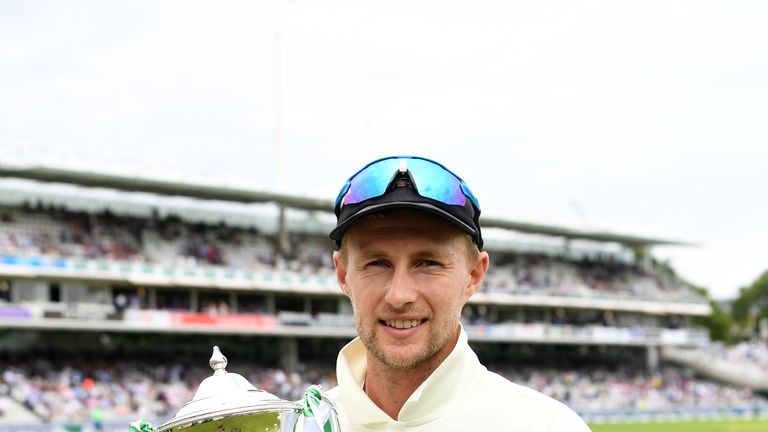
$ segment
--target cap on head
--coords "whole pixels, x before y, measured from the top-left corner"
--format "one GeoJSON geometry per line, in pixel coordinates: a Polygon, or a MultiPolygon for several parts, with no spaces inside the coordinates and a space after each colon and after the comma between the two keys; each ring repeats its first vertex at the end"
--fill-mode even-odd
{"type": "Polygon", "coordinates": [[[477,200],[462,179],[437,162],[424,158],[412,156],[394,156],[373,161],[349,178],[338,195],[334,209],[337,219],[337,225],[328,236],[340,246],[342,237],[354,222],[364,216],[392,209],[413,209],[427,212],[443,218],[468,234],[480,250],[483,244],[479,221],[480,209],[477,200]]]}

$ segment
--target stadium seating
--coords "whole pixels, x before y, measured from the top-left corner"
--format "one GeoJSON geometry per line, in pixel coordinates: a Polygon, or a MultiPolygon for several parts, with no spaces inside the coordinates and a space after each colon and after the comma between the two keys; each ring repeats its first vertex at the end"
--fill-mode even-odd
{"type": "Polygon", "coordinates": [[[665,349],[665,355],[667,359],[671,360],[690,367],[700,373],[719,380],[753,388],[768,393],[768,347],[765,342],[749,342],[745,341],[733,346],[725,346],[720,343],[715,343],[687,349],[669,347],[665,349]]]}
{"type": "MultiPolygon", "coordinates": [[[[159,328],[176,332],[219,330],[235,334],[289,329],[294,334],[315,337],[351,337],[355,330],[351,308],[341,305],[330,257],[333,244],[323,236],[290,231],[285,249],[275,236],[247,227],[194,223],[172,216],[119,216],[109,212],[89,213],[38,204],[0,207],[0,264],[10,271],[7,283],[23,294],[16,302],[0,297],[0,316],[5,320],[31,321],[48,319],[49,328],[67,319],[81,326],[88,320],[98,331],[146,331],[159,328]],[[12,279],[16,268],[39,273],[42,268],[54,269],[46,281],[30,278],[12,279]],[[55,278],[74,273],[88,276],[98,285],[111,287],[100,290],[81,282],[55,278]],[[151,305],[140,291],[155,282],[157,293],[151,305]],[[55,291],[58,299],[37,300],[34,293],[55,291]],[[255,283],[260,290],[248,291],[255,283]]],[[[492,266],[480,293],[463,312],[462,320],[472,340],[487,342],[610,345],[642,347],[675,343],[699,345],[709,340],[704,330],[684,326],[680,317],[663,311],[671,303],[706,304],[706,300],[662,269],[636,264],[609,254],[586,256],[501,249],[492,251],[492,266]],[[609,306],[593,307],[600,298],[619,306],[628,302],[644,303],[651,312],[628,311],[619,317],[609,306]],[[562,298],[583,300],[577,308],[563,306],[562,298]],[[541,300],[553,299],[552,306],[540,305],[541,300]]],[[[211,371],[184,362],[135,362],[125,357],[102,362],[46,358],[3,359],[0,387],[0,424],[32,419],[53,424],[88,421],[95,412],[116,424],[142,416],[157,424],[171,417],[211,371]]],[[[501,363],[492,368],[512,380],[563,400],[589,419],[659,412],[730,409],[768,411],[765,400],[743,387],[730,387],[693,378],[688,369],[665,366],[658,372],[598,365],[591,368],[531,367],[501,363]]],[[[258,387],[294,401],[311,382],[334,386],[334,375],[326,368],[307,368],[306,376],[247,364],[238,371],[258,387]]]]}
{"type": "MultiPolygon", "coordinates": [[[[56,422],[89,419],[94,410],[100,410],[106,420],[129,420],[138,416],[152,420],[157,424],[172,417],[185,402],[190,400],[201,380],[211,373],[209,369],[178,363],[140,363],[127,359],[98,362],[94,361],[33,360],[27,359],[4,364],[0,386],[9,398],[20,403],[27,411],[26,418],[34,416],[47,421],[56,422]]],[[[535,389],[563,401],[585,416],[592,417],[614,413],[642,413],[663,411],[708,410],[712,412],[726,409],[757,410],[768,412],[768,401],[753,394],[749,389],[732,387],[701,380],[680,368],[666,367],[657,373],[648,373],[626,368],[593,367],[579,369],[515,368],[501,368],[496,371],[515,382],[535,389]]],[[[336,384],[331,370],[304,374],[286,373],[279,369],[266,369],[251,365],[241,365],[239,372],[254,385],[288,400],[298,400],[309,385],[317,383],[328,389],[336,384]]],[[[20,413],[5,411],[0,420],[19,419],[20,413]]]]}
{"type": "MultiPolygon", "coordinates": [[[[37,256],[139,262],[187,268],[209,266],[243,270],[275,270],[327,276],[331,275],[330,242],[296,233],[291,234],[291,253],[281,252],[274,239],[250,229],[185,223],[179,218],[147,219],[113,215],[107,212],[97,215],[73,212],[58,208],[29,208],[23,209],[3,208],[3,212],[9,221],[0,225],[0,256],[37,256]]],[[[701,302],[702,298],[688,289],[669,275],[616,260],[609,256],[599,259],[576,260],[553,256],[496,251],[489,275],[482,289],[488,293],[576,296],[701,302]]]]}

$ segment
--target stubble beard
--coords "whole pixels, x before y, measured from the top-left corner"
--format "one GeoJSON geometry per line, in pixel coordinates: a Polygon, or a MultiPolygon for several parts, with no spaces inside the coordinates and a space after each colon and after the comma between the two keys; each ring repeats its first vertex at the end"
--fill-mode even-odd
{"type": "MultiPolygon", "coordinates": [[[[378,321],[365,322],[359,315],[355,314],[356,327],[361,340],[369,353],[383,365],[391,369],[400,371],[414,369],[430,361],[447,345],[453,340],[458,322],[458,317],[446,317],[439,321],[434,321],[430,315],[416,314],[420,316],[428,316],[428,321],[430,325],[430,332],[427,345],[423,348],[415,347],[419,350],[409,355],[391,355],[383,348],[375,329],[379,325],[378,321]]],[[[395,340],[394,343],[400,345],[408,345],[412,341],[404,340],[395,340]]]]}

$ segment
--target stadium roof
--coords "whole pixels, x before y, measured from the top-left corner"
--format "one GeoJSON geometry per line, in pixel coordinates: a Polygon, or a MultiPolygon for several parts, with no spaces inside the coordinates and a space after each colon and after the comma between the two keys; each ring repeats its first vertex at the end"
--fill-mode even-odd
{"type": "MultiPolygon", "coordinates": [[[[334,205],[332,201],[309,197],[261,191],[246,188],[175,180],[130,176],[39,165],[17,166],[0,163],[0,177],[8,177],[46,182],[63,183],[91,187],[98,187],[133,192],[145,192],[163,195],[180,196],[208,200],[215,200],[245,203],[274,203],[292,208],[314,211],[330,211],[334,205]]],[[[507,229],[525,233],[540,234],[576,239],[619,243],[634,247],[643,247],[659,245],[693,246],[693,244],[679,241],[602,231],[584,230],[554,225],[541,224],[504,219],[482,217],[482,227],[507,229]]]]}

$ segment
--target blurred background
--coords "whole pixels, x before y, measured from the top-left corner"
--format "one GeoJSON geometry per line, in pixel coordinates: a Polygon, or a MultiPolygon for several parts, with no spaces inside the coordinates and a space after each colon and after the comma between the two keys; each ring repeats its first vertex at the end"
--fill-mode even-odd
{"type": "Polygon", "coordinates": [[[393,154],[415,154],[437,159],[464,178],[480,201],[492,269],[482,289],[464,310],[463,320],[473,346],[490,369],[566,402],[590,422],[595,431],[682,430],[696,420],[697,430],[765,430],[768,426],[768,243],[766,186],[768,182],[768,4],[756,1],[404,2],[275,0],[262,2],[228,1],[5,1],[0,4],[0,430],[126,430],[127,422],[143,416],[157,425],[172,417],[207,375],[211,346],[219,344],[234,370],[256,385],[287,399],[298,399],[310,382],[332,388],[337,350],[355,335],[351,307],[336,285],[330,260],[333,199],[346,178],[372,159],[393,154]]]}

